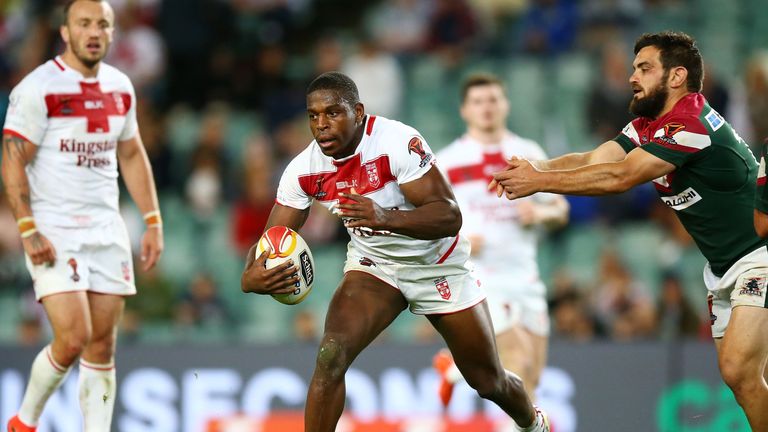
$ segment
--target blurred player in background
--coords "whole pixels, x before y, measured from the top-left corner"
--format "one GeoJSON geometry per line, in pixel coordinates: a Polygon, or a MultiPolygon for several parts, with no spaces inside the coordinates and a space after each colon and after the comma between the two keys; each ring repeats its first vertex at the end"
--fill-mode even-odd
{"type": "Polygon", "coordinates": [[[507,169],[494,175],[495,179],[489,187],[513,200],[543,191],[567,194],[598,195],[622,192],[643,182],[652,181],[663,201],[673,209],[708,261],[704,271],[704,281],[707,288],[713,336],[717,348],[720,373],[746,414],[753,431],[768,432],[768,386],[764,377],[768,360],[768,300],[766,293],[768,277],[768,242],[757,235],[753,218],[758,165],[748,146],[718,112],[711,108],[701,93],[703,78],[703,61],[694,40],[684,33],[665,32],[640,36],[635,45],[634,71],[629,80],[635,94],[630,104],[630,111],[638,117],[626,126],[616,138],[587,153],[571,154],[545,161],[511,160],[507,169]]]}
{"type": "MultiPolygon", "coordinates": [[[[298,231],[306,220],[312,200],[317,200],[341,218],[351,236],[343,278],[331,301],[313,375],[308,392],[305,415],[305,430],[313,432],[333,432],[345,405],[345,373],[358,354],[369,344],[406,308],[417,314],[424,314],[444,338],[466,380],[481,396],[494,402],[528,431],[549,431],[545,415],[533,406],[520,379],[504,370],[498,359],[484,293],[468,266],[469,242],[458,234],[463,219],[450,187],[434,164],[434,157],[428,145],[416,130],[399,122],[366,114],[355,84],[348,76],[330,71],[316,78],[307,89],[307,107],[310,127],[315,140],[288,165],[280,182],[276,202],[266,227],[282,225],[298,231]]],[[[292,292],[298,268],[290,262],[266,271],[267,250],[257,258],[255,245],[249,253],[242,279],[242,291],[269,294],[292,292]]]]}
{"type": "Polygon", "coordinates": [[[47,399],[58,388],[79,357],[79,395],[86,432],[109,432],[116,393],[114,357],[117,327],[123,310],[125,296],[135,294],[133,263],[127,231],[118,210],[118,161],[128,190],[145,217],[148,228],[142,239],[141,259],[145,270],[154,266],[163,249],[163,238],[157,197],[150,165],[141,141],[136,120],[136,98],[131,82],[123,73],[101,62],[112,41],[114,13],[105,1],[78,0],[68,2],[60,32],[66,45],[65,52],[35,69],[13,89],[3,132],[2,178],[13,213],[17,220],[37,299],[43,304],[54,333],[53,341],[40,352],[33,362],[28,385],[19,412],[8,424],[8,432],[34,431],[47,399]]]}
{"type": "MultiPolygon", "coordinates": [[[[529,198],[513,201],[501,201],[487,187],[493,173],[506,167],[506,161],[513,156],[529,159],[541,160],[547,157],[537,143],[514,134],[505,127],[510,107],[502,82],[493,75],[473,75],[465,81],[461,90],[461,115],[467,126],[467,133],[438,153],[439,166],[447,176],[456,196],[463,218],[462,232],[470,241],[475,271],[486,291],[498,349],[502,365],[522,378],[532,400],[543,368],[546,362],[549,322],[546,298],[546,288],[540,279],[537,263],[537,243],[541,227],[555,228],[567,224],[569,205],[561,195],[537,194],[529,198]]],[[[434,365],[441,375],[440,398],[444,405],[448,405],[454,385],[462,377],[448,352],[442,351],[435,356],[434,365]]]]}

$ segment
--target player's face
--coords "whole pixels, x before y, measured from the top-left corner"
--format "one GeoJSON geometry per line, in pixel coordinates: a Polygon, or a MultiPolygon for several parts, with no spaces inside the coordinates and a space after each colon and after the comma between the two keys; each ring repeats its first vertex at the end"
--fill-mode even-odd
{"type": "Polygon", "coordinates": [[[311,132],[324,154],[337,159],[353,154],[361,136],[364,109],[362,104],[357,104],[353,107],[347,102],[342,99],[338,92],[331,90],[317,90],[307,95],[307,110],[311,132]]]}
{"type": "Polygon", "coordinates": [[[114,23],[114,12],[107,2],[83,1],[78,1],[70,6],[67,22],[61,28],[61,35],[67,45],[67,49],[71,51],[78,60],[88,67],[93,67],[104,58],[113,39],[114,23]]]}
{"type": "Polygon", "coordinates": [[[629,79],[634,95],[630,103],[630,112],[635,115],[643,117],[656,118],[662,111],[666,103],[669,93],[667,82],[669,75],[661,63],[660,52],[658,48],[649,45],[639,51],[633,63],[634,72],[629,79]]]}
{"type": "Polygon", "coordinates": [[[502,87],[496,84],[489,84],[487,85],[480,85],[469,88],[461,108],[461,116],[467,124],[469,128],[474,128],[486,131],[491,131],[500,129],[505,127],[507,116],[509,112],[509,103],[502,87]]]}

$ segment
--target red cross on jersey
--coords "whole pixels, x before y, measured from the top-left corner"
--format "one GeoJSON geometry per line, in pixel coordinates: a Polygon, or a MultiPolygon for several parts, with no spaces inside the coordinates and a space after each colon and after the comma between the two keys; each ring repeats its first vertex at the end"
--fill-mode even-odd
{"type": "Polygon", "coordinates": [[[136,120],[135,93],[128,77],[110,65],[101,63],[96,78],[88,78],[68,67],[59,57],[43,64],[25,77],[12,91],[4,127],[4,133],[18,136],[38,146],[35,162],[27,166],[33,213],[38,223],[60,226],[89,226],[106,222],[118,215],[117,157],[116,150],[119,142],[134,138],[138,132],[136,120]]]}

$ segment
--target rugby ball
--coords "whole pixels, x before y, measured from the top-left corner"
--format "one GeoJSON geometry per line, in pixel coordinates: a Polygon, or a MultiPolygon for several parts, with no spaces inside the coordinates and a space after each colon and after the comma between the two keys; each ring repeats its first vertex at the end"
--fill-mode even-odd
{"type": "Polygon", "coordinates": [[[274,299],[283,304],[292,305],[300,303],[311,291],[314,279],[314,262],[311,251],[305,241],[296,231],[284,226],[274,226],[264,232],[257,245],[257,258],[269,247],[271,251],[266,261],[266,268],[270,269],[282,264],[289,260],[293,260],[294,264],[298,269],[298,280],[292,293],[271,295],[274,299]]]}

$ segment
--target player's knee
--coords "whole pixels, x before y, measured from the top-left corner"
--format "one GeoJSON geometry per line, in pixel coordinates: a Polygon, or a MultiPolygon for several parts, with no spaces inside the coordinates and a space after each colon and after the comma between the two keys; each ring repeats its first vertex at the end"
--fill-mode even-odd
{"type": "Polygon", "coordinates": [[[338,337],[330,336],[325,336],[320,345],[316,362],[316,373],[321,377],[329,380],[342,379],[350,363],[349,356],[344,345],[338,337]]]}
{"type": "MultiPolygon", "coordinates": [[[[468,384],[475,390],[476,390],[479,396],[486,399],[494,400],[497,396],[503,392],[508,379],[503,372],[499,373],[492,370],[488,370],[478,373],[474,373],[466,377],[468,384]]],[[[508,374],[513,376],[513,374],[508,374]]]]}
{"type": "Polygon", "coordinates": [[[722,377],[725,383],[730,387],[737,399],[749,394],[757,389],[761,384],[762,376],[755,372],[761,369],[753,365],[747,359],[725,355],[720,360],[720,368],[722,377]]]}
{"type": "Polygon", "coordinates": [[[110,363],[114,354],[116,339],[114,332],[112,332],[108,335],[100,336],[97,338],[95,337],[91,339],[86,349],[88,354],[88,359],[98,363],[110,363]]]}
{"type": "Polygon", "coordinates": [[[56,351],[65,358],[58,359],[70,365],[77,357],[81,355],[89,343],[91,336],[90,329],[85,328],[65,333],[58,338],[56,351]]]}

